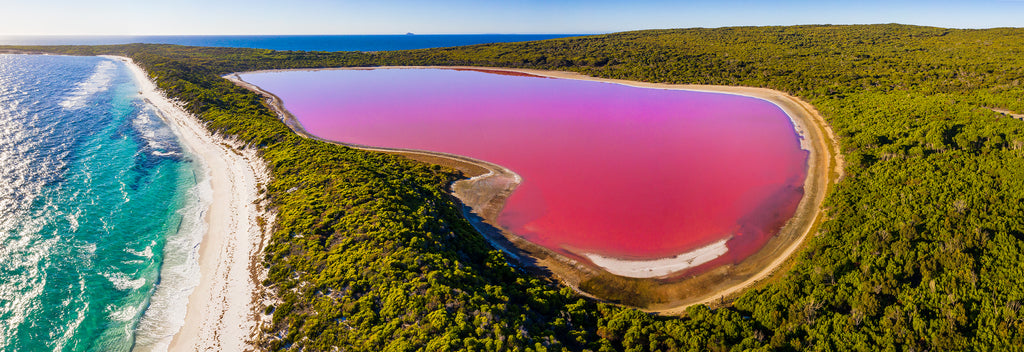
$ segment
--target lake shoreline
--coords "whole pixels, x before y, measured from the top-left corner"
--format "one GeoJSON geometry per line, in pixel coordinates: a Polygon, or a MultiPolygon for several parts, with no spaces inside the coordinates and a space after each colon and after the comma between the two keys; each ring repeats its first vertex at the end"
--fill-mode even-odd
{"type": "Polygon", "coordinates": [[[420,161],[447,166],[461,171],[470,178],[452,183],[452,194],[464,204],[463,215],[495,247],[507,253],[526,270],[554,277],[579,292],[588,296],[640,307],[655,312],[678,314],[689,305],[714,302],[736,293],[771,274],[786,261],[810,233],[817,221],[828,185],[841,175],[841,161],[834,135],[824,120],[809,104],[787,94],[763,88],[697,85],[676,85],[597,78],[570,72],[484,67],[444,66],[389,66],[374,67],[269,70],[244,73],[295,71],[393,69],[447,69],[513,73],[545,77],[603,82],[644,88],[686,90],[740,95],[768,101],[782,109],[791,120],[801,138],[801,146],[810,152],[803,196],[795,214],[773,238],[757,252],[735,265],[724,265],[690,276],[669,275],[665,278],[628,278],[614,275],[580,258],[572,258],[535,244],[502,229],[496,220],[505,203],[522,179],[512,171],[492,163],[456,155],[414,150],[370,147],[325,140],[306,132],[292,114],[286,110],[280,98],[240,79],[238,72],[223,76],[239,85],[265,96],[273,110],[297,133],[305,137],[361,149],[399,154],[420,161]],[[629,300],[630,292],[639,292],[640,300],[629,300]]]}

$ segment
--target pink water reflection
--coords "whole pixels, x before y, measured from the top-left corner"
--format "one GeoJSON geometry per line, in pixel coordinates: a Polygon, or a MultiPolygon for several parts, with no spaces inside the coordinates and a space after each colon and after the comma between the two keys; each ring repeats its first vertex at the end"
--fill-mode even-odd
{"type": "Polygon", "coordinates": [[[716,262],[734,262],[757,251],[793,213],[802,195],[808,152],[801,150],[792,123],[777,106],[759,99],[722,94],[637,88],[598,82],[501,75],[482,72],[433,69],[380,69],[244,74],[242,78],[278,95],[307,131],[323,138],[363,145],[431,150],[464,155],[506,166],[521,175],[524,182],[509,200],[499,220],[502,225],[535,243],[573,254],[593,253],[624,259],[649,259],[671,257],[729,237],[729,252],[716,262]]]}

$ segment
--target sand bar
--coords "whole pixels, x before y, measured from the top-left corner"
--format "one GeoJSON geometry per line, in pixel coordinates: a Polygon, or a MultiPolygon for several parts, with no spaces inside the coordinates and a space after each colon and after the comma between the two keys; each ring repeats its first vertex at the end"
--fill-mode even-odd
{"type": "Polygon", "coordinates": [[[591,262],[615,275],[636,278],[651,278],[662,277],[683,270],[701,265],[717,258],[728,251],[726,244],[729,237],[689,252],[680,254],[673,257],[651,260],[627,260],[607,257],[590,253],[584,254],[591,262]]]}

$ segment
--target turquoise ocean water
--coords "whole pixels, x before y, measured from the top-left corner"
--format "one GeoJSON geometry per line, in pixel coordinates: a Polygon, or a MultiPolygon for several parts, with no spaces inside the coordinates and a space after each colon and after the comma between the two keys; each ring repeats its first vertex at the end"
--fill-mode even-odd
{"type": "Polygon", "coordinates": [[[202,229],[203,175],[155,109],[142,100],[137,84],[124,63],[111,58],[19,55],[0,55],[0,260],[0,351],[128,351],[135,345],[159,345],[176,331],[184,314],[183,300],[195,281],[195,248],[202,229]]]}

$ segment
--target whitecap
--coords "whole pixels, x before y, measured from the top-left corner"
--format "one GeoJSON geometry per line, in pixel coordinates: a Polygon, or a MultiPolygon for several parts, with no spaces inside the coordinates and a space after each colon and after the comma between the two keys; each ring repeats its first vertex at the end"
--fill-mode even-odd
{"type": "Polygon", "coordinates": [[[134,279],[123,273],[115,272],[113,273],[103,273],[102,275],[108,279],[108,281],[112,283],[115,288],[122,291],[131,290],[136,290],[145,285],[147,279],[143,278],[134,279]]]}
{"type": "Polygon", "coordinates": [[[160,113],[151,106],[147,105],[144,111],[138,114],[132,122],[132,126],[138,133],[138,137],[144,141],[145,145],[144,151],[158,157],[181,156],[181,149],[171,128],[164,123],[163,119],[155,118],[160,113]]]}
{"type": "MultiPolygon", "coordinates": [[[[136,341],[135,350],[166,351],[173,337],[182,328],[187,311],[188,298],[198,284],[201,273],[198,262],[199,254],[199,245],[207,228],[203,215],[212,200],[212,189],[209,178],[200,176],[195,185],[189,189],[185,206],[177,212],[183,217],[178,232],[168,237],[163,252],[164,259],[160,276],[160,282],[151,298],[150,303],[138,325],[134,336],[136,341]]],[[[198,163],[195,167],[202,169],[207,166],[198,163]]],[[[198,175],[207,175],[201,170],[198,175]]]]}
{"type": "Polygon", "coordinates": [[[168,152],[154,151],[153,150],[152,155],[157,156],[182,156],[181,153],[173,152],[168,152]]]}
{"type": "MultiPolygon", "coordinates": [[[[77,298],[70,298],[64,301],[62,305],[64,307],[68,307],[76,299],[81,299],[82,304],[84,305],[76,310],[76,315],[74,319],[68,323],[66,329],[62,332],[60,337],[56,341],[54,351],[59,351],[63,350],[68,341],[73,337],[78,328],[84,320],[89,308],[89,301],[80,297],[85,297],[85,282],[84,277],[80,276],[78,285],[79,289],[79,293],[77,298]]],[[[95,250],[95,245],[92,246],[95,250]]]]}
{"type": "Polygon", "coordinates": [[[75,213],[71,214],[70,213],[65,216],[69,224],[71,234],[72,233],[77,232],[80,224],[78,220],[82,211],[79,208],[75,213]]]}
{"type": "Polygon", "coordinates": [[[153,257],[153,253],[152,248],[153,244],[151,241],[151,244],[141,251],[137,251],[133,249],[129,248],[124,249],[126,252],[137,256],[147,258],[151,258],[153,257]]]}
{"type": "Polygon", "coordinates": [[[102,60],[96,67],[92,75],[87,79],[77,84],[71,94],[60,103],[62,107],[68,110],[75,110],[86,106],[87,100],[95,94],[104,91],[109,88],[111,82],[113,77],[113,73],[116,66],[112,61],[106,60],[102,60]]]}
{"type": "Polygon", "coordinates": [[[119,307],[115,305],[111,305],[106,308],[108,318],[113,321],[130,322],[134,320],[145,307],[147,303],[143,302],[138,306],[125,306],[119,307]]]}

